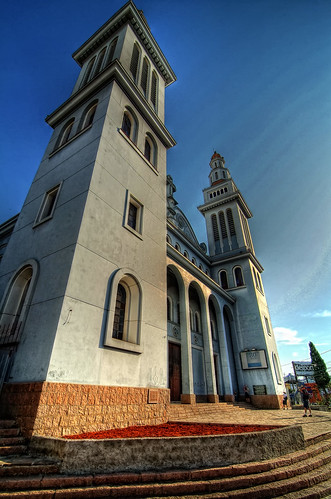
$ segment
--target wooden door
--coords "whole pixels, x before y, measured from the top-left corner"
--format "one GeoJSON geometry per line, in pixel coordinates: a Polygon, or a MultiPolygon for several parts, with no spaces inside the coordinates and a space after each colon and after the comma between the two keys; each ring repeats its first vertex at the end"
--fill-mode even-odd
{"type": "Polygon", "coordinates": [[[180,401],[181,391],[181,346],[173,343],[169,343],[168,355],[169,355],[168,361],[169,369],[169,377],[170,399],[172,401],[180,401]]]}

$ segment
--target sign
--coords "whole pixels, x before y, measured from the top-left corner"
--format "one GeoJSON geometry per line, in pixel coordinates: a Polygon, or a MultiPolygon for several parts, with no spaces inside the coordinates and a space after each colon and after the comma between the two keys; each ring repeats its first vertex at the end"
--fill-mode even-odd
{"type": "Polygon", "coordinates": [[[255,395],[266,395],[267,393],[266,385],[253,385],[254,396],[255,395]]]}
{"type": "Polygon", "coordinates": [[[313,377],[314,375],[314,365],[310,362],[295,362],[293,361],[292,363],[294,371],[297,377],[298,376],[308,376],[313,377]]]}
{"type": "Polygon", "coordinates": [[[265,352],[264,350],[248,350],[240,353],[241,359],[242,369],[264,369],[268,367],[267,364],[265,352]]]}

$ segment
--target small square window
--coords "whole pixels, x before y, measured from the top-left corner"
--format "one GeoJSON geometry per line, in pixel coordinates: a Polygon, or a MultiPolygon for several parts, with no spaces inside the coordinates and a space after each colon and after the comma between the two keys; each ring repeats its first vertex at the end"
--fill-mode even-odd
{"type": "Polygon", "coordinates": [[[60,184],[47,191],[44,196],[37,216],[34,225],[37,225],[48,220],[52,218],[54,213],[55,207],[58,197],[60,188],[60,184]]]}
{"type": "Polygon", "coordinates": [[[134,197],[128,193],[127,198],[127,203],[125,217],[124,226],[129,230],[139,236],[142,234],[143,205],[134,197]]]}

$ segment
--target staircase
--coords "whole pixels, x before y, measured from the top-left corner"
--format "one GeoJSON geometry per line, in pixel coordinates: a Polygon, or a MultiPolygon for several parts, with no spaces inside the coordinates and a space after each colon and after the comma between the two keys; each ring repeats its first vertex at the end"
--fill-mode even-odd
{"type": "Polygon", "coordinates": [[[19,435],[19,430],[12,421],[0,421],[0,499],[28,498],[33,499],[62,499],[114,497],[130,498],[137,497],[155,499],[163,497],[178,498],[264,498],[281,497],[289,499],[331,497],[331,433],[308,440],[306,449],[278,458],[266,461],[236,465],[219,468],[191,470],[176,470],[164,472],[129,473],[78,475],[70,475],[60,474],[58,464],[45,458],[36,458],[28,455],[26,444],[19,435]]]}
{"type": "Polygon", "coordinates": [[[203,416],[205,416],[211,420],[214,415],[229,414],[235,415],[242,411],[249,410],[250,412],[255,409],[252,405],[244,402],[229,403],[225,402],[219,402],[221,403],[213,404],[207,403],[189,404],[171,403],[168,409],[168,417],[169,421],[200,421],[203,416]]]}

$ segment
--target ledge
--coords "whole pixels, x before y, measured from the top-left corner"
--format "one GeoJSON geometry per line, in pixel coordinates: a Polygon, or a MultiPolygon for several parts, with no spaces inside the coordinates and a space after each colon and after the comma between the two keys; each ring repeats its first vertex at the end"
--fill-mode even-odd
{"type": "Polygon", "coordinates": [[[305,447],[304,438],[301,426],[290,426],[277,429],[250,433],[189,437],[107,439],[103,440],[69,440],[36,436],[31,438],[29,451],[46,455],[61,460],[61,472],[78,474],[85,473],[155,471],[185,468],[187,469],[222,466],[270,459],[287,454],[290,448],[292,453],[305,447]]]}

